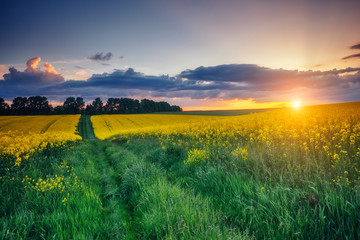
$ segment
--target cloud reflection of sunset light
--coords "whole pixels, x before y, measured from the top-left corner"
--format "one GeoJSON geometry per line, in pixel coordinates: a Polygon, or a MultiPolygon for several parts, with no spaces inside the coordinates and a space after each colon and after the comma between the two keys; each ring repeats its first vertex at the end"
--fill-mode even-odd
{"type": "Polygon", "coordinates": [[[214,110],[227,110],[254,109],[277,108],[282,108],[291,107],[292,102],[257,102],[252,99],[244,99],[246,100],[234,98],[236,99],[226,100],[219,100],[221,99],[213,100],[205,100],[199,101],[199,105],[185,106],[182,108],[186,111],[203,110],[201,111],[214,110]]]}

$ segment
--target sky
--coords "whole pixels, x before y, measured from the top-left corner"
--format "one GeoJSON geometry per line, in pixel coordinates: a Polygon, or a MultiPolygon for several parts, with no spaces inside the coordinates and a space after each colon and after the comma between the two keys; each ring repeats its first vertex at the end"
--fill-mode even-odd
{"type": "Polygon", "coordinates": [[[360,22],[360,1],[356,0],[271,0],[236,0],[196,0],[149,0],[109,1],[89,0],[79,1],[1,0],[0,27],[2,31],[0,39],[0,96],[10,102],[15,96],[45,96],[54,104],[63,102],[67,96],[79,96],[90,102],[97,97],[101,97],[105,103],[108,97],[127,97],[139,99],[147,98],[179,105],[186,110],[234,109],[280,107],[289,106],[295,101],[300,101],[305,105],[355,101],[360,101],[360,33],[358,26],[360,22]]]}

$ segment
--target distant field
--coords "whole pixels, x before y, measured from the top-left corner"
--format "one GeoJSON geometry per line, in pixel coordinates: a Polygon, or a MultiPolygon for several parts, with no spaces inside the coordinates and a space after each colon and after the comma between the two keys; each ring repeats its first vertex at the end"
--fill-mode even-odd
{"type": "Polygon", "coordinates": [[[174,112],[158,113],[156,114],[177,115],[198,115],[217,116],[231,116],[244,115],[252,113],[257,113],[274,110],[276,109],[246,109],[244,110],[221,110],[201,111],[192,111],[174,112]]]}
{"type": "Polygon", "coordinates": [[[78,122],[80,115],[49,115],[44,116],[38,115],[36,116],[0,116],[0,132],[15,131],[27,132],[38,133],[53,132],[57,131],[74,133],[76,129],[76,126],[78,122]]]}
{"type": "Polygon", "coordinates": [[[167,115],[165,116],[162,114],[115,114],[113,115],[96,115],[91,117],[91,119],[96,137],[100,139],[105,139],[115,135],[131,132],[133,130],[149,128],[165,127],[174,125],[179,124],[188,123],[195,123],[219,119],[223,119],[223,116],[203,116],[167,115]]]}
{"type": "Polygon", "coordinates": [[[30,158],[33,153],[37,152],[41,152],[48,148],[57,147],[65,147],[68,142],[78,141],[82,138],[76,134],[78,121],[79,121],[80,115],[53,115],[51,116],[0,116],[0,155],[2,162],[0,162],[0,176],[2,171],[6,169],[10,170],[9,166],[14,166],[16,168],[22,163],[30,158]]]}

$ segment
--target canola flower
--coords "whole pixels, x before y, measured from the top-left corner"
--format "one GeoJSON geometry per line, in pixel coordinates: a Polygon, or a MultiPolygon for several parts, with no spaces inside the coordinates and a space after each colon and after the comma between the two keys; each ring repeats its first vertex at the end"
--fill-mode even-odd
{"type": "Polygon", "coordinates": [[[204,150],[194,149],[192,149],[188,151],[188,156],[186,160],[185,159],[185,164],[190,165],[196,165],[200,162],[202,161],[206,162],[207,161],[209,157],[207,152],[204,150]]]}
{"type": "MultiPolygon", "coordinates": [[[[22,168],[25,162],[31,164],[34,153],[41,153],[55,149],[70,150],[74,142],[81,140],[80,136],[76,134],[77,125],[79,121],[80,115],[58,115],[54,116],[0,116],[0,155],[2,166],[0,169],[0,184],[11,184],[11,182],[21,183],[25,191],[33,191],[37,193],[39,197],[44,196],[49,194],[62,199],[62,204],[67,205],[71,193],[80,191],[84,188],[82,183],[73,172],[71,167],[64,160],[58,167],[58,174],[55,174],[38,177],[23,175],[22,168]]],[[[39,155],[39,157],[48,157],[45,155],[39,155]]]]}
{"type": "Polygon", "coordinates": [[[68,175],[67,176],[63,175],[48,176],[44,179],[40,178],[38,179],[34,179],[30,177],[26,176],[25,177],[22,181],[23,185],[24,183],[24,188],[28,188],[33,189],[39,192],[46,192],[61,193],[65,191],[66,190],[80,190],[84,187],[80,180],[78,180],[77,176],[72,173],[68,175]]]}
{"type": "Polygon", "coordinates": [[[245,160],[247,160],[248,156],[248,153],[247,148],[237,147],[233,152],[232,150],[232,154],[236,157],[238,158],[240,157],[245,160]]]}
{"type": "Polygon", "coordinates": [[[21,181],[24,187],[24,189],[28,189],[42,194],[48,194],[62,196],[66,196],[62,200],[62,202],[65,206],[68,201],[70,196],[70,193],[79,192],[84,189],[83,184],[73,172],[73,167],[69,166],[67,162],[63,161],[59,166],[61,170],[61,174],[56,174],[52,176],[47,175],[43,178],[37,178],[39,179],[32,178],[26,175],[21,181]]]}
{"type": "Polygon", "coordinates": [[[100,115],[92,116],[91,119],[96,137],[103,140],[111,137],[115,135],[131,133],[136,132],[140,129],[144,131],[151,131],[154,127],[164,129],[169,128],[167,127],[182,124],[187,124],[217,119],[223,119],[226,117],[214,116],[203,116],[181,115],[171,115],[149,114],[117,114],[115,115],[100,115]]]}
{"type": "Polygon", "coordinates": [[[113,127],[112,134],[121,133],[122,138],[127,138],[129,142],[132,138],[149,138],[158,139],[163,147],[174,144],[188,150],[188,157],[185,163],[200,162],[200,158],[204,161],[217,157],[216,153],[219,149],[224,152],[228,152],[237,160],[251,160],[254,154],[263,154],[268,159],[275,159],[274,162],[286,162],[291,164],[300,171],[312,162],[317,161],[327,169],[333,176],[332,183],[348,186],[360,185],[360,102],[355,103],[348,103],[305,107],[298,109],[284,109],[248,115],[217,118],[209,117],[198,121],[194,119],[203,117],[195,115],[193,121],[182,123],[174,123],[168,116],[158,115],[164,121],[169,120],[169,124],[164,126],[157,124],[145,127],[136,127],[137,123],[136,117],[131,121],[134,121],[132,129],[117,131],[113,127]],[[207,151],[207,157],[198,157],[203,154],[202,150],[207,151]]]}
{"type": "Polygon", "coordinates": [[[3,161],[9,161],[10,165],[14,167],[19,167],[23,161],[27,161],[32,154],[51,148],[58,147],[58,148],[65,147],[68,142],[73,142],[81,139],[81,136],[75,134],[76,130],[76,126],[81,115],[57,115],[55,116],[4,116],[0,117],[0,156],[3,161]]]}

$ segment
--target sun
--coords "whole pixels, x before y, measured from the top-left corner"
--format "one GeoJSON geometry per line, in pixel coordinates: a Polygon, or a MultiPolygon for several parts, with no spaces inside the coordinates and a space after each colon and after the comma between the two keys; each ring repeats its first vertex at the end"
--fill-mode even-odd
{"type": "Polygon", "coordinates": [[[300,108],[301,106],[301,102],[299,101],[294,101],[293,103],[293,107],[296,108],[300,108]]]}

